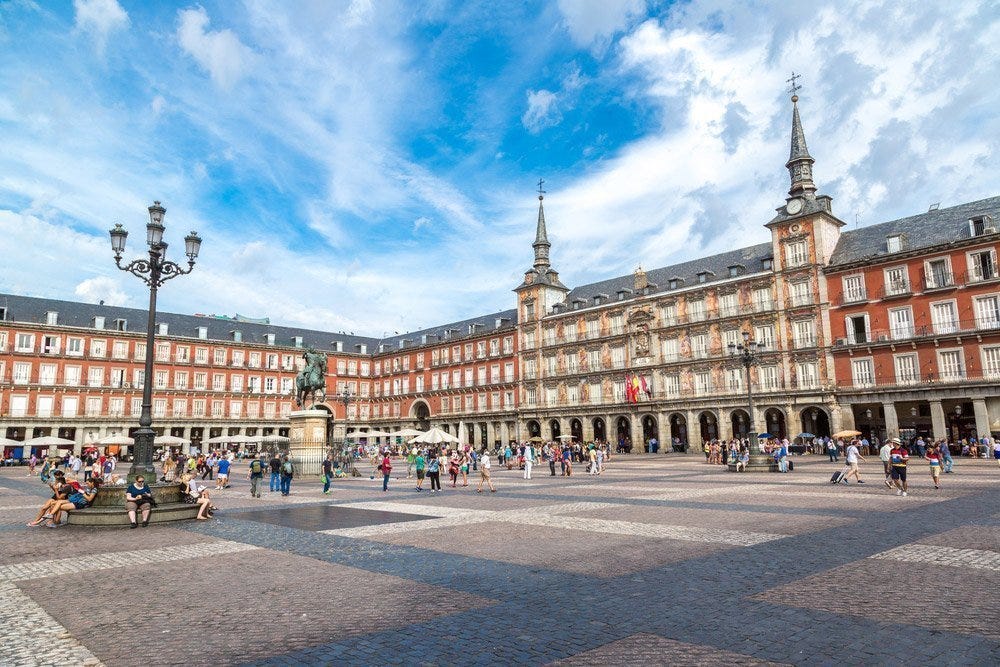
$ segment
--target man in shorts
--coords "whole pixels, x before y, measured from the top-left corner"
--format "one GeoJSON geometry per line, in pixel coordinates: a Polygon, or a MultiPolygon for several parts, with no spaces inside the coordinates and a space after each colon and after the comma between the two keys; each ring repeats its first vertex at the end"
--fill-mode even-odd
{"type": "Polygon", "coordinates": [[[846,457],[849,470],[844,479],[845,483],[852,474],[858,483],[864,483],[860,477],[859,466],[859,460],[864,462],[865,458],[860,453],[857,440],[852,440],[846,451],[846,457]]]}
{"type": "Polygon", "coordinates": [[[893,484],[897,489],[897,495],[903,496],[907,496],[907,464],[909,457],[909,452],[900,442],[899,438],[893,438],[888,441],[894,446],[890,453],[891,479],[893,484]]]}
{"type": "Polygon", "coordinates": [[[884,483],[887,488],[892,488],[893,484],[891,480],[891,466],[890,464],[891,452],[893,448],[891,441],[887,441],[879,448],[879,455],[880,459],[883,463],[884,471],[884,483]]]}
{"type": "Polygon", "coordinates": [[[220,490],[228,487],[228,480],[231,463],[227,457],[220,457],[218,462],[217,483],[216,489],[220,490]]]}
{"type": "Polygon", "coordinates": [[[477,491],[477,493],[482,493],[484,481],[488,484],[491,492],[495,492],[496,490],[491,479],[491,466],[490,457],[486,448],[484,447],[480,463],[480,479],[477,491]]]}

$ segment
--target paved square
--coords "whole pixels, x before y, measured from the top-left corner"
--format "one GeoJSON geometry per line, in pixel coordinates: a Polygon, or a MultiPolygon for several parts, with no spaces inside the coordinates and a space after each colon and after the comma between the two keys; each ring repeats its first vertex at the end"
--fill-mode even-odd
{"type": "Polygon", "coordinates": [[[1000,606],[1000,470],[992,462],[960,460],[940,491],[917,475],[907,499],[884,489],[876,465],[862,467],[867,484],[829,485],[833,466],[818,457],[797,457],[794,474],[731,474],[692,455],[616,457],[602,476],[550,477],[545,469],[526,481],[518,471],[495,470],[498,493],[476,493],[475,486],[416,492],[413,479],[394,478],[387,494],[369,477],[338,480],[329,496],[312,480],[295,480],[290,497],[250,498],[241,469],[233,477],[233,488],[212,494],[220,510],[213,521],[151,526],[143,529],[29,528],[24,525],[47,495],[42,484],[15,468],[0,471],[0,665],[349,664],[772,664],[999,664],[1000,642],[996,611],[1000,606]],[[140,600],[143,614],[129,606],[140,600]]]}

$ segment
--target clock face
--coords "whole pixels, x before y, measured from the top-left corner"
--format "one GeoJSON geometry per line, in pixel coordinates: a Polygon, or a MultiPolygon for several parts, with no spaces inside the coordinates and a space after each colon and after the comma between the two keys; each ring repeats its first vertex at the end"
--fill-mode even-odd
{"type": "Polygon", "coordinates": [[[785,208],[788,214],[795,214],[799,212],[802,208],[802,202],[799,198],[794,198],[788,201],[785,208]]]}

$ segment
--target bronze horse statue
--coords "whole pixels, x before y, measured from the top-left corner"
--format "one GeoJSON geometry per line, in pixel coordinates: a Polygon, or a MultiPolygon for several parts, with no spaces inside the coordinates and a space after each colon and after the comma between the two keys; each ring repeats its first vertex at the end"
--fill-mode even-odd
{"type": "Polygon", "coordinates": [[[326,355],[317,352],[311,348],[302,355],[306,363],[304,367],[296,376],[296,405],[301,408],[309,396],[314,403],[325,399],[325,395],[327,364],[326,355]]]}

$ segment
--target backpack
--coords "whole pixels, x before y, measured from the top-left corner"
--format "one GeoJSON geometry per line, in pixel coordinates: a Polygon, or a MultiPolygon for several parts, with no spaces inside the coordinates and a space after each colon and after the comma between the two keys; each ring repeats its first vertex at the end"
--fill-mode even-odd
{"type": "Polygon", "coordinates": [[[256,459],[251,462],[250,466],[250,470],[252,474],[258,474],[262,473],[262,465],[259,459],[256,459]]]}
{"type": "Polygon", "coordinates": [[[290,461],[285,461],[282,467],[283,474],[291,478],[293,470],[292,465],[290,461]]]}

